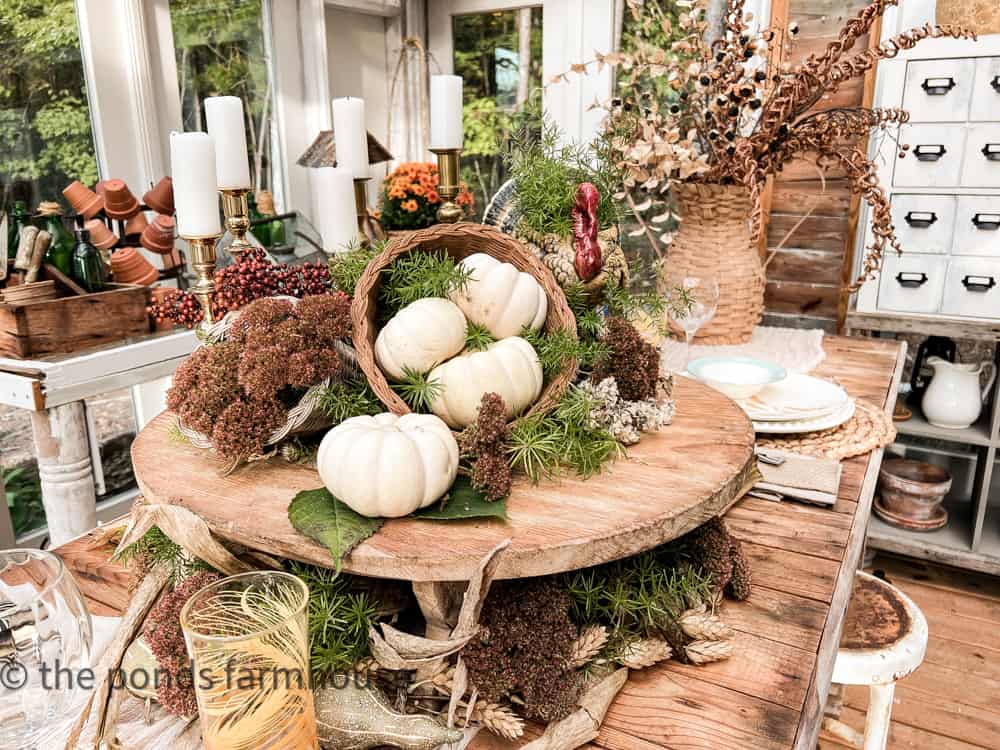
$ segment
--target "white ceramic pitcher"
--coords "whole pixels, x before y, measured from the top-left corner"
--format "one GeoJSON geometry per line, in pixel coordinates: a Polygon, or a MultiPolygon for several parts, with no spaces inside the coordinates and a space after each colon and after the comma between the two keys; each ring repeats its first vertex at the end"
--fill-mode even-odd
{"type": "Polygon", "coordinates": [[[922,408],[926,419],[935,426],[950,429],[961,429],[969,427],[978,419],[983,405],[989,393],[996,375],[996,368],[993,362],[986,361],[976,364],[957,364],[935,356],[927,359],[925,363],[933,369],[934,375],[923,397],[922,408]],[[986,385],[980,388],[980,376],[985,371],[989,372],[986,385]]]}

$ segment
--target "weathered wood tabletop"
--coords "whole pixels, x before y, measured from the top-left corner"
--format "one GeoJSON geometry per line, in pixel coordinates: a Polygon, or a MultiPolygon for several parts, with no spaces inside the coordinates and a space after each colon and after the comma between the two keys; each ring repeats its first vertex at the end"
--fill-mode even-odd
{"type": "MultiPolygon", "coordinates": [[[[735,655],[726,661],[695,668],[671,662],[633,674],[610,710],[592,750],[650,750],[708,748],[715,750],[779,749],[814,750],[843,621],[863,547],[882,451],[846,460],[839,497],[833,509],[744,498],[725,515],[730,529],[742,540],[753,564],[754,590],[749,602],[725,604],[725,618],[737,631],[735,655]]],[[[903,365],[903,349],[894,342],[828,337],[823,341],[827,357],[815,374],[836,378],[852,394],[892,410],[903,365]]],[[[109,548],[95,548],[87,535],[58,550],[76,576],[94,614],[118,614],[128,605],[127,573],[108,561],[109,548]]],[[[475,750],[492,750],[495,745],[481,734],[475,750]]],[[[709,447],[701,460],[712,461],[709,447]]]]}

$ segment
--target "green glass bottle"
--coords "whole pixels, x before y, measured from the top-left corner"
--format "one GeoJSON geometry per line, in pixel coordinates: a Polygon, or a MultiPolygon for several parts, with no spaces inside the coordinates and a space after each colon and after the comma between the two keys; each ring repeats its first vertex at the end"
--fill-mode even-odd
{"type": "MultiPolygon", "coordinates": [[[[269,239],[268,246],[273,249],[286,245],[286,241],[284,223],[280,220],[276,219],[266,225],[269,239]]],[[[266,190],[262,190],[257,193],[256,200],[261,216],[267,217],[276,215],[273,196],[271,192],[266,190]]]]}
{"type": "Polygon", "coordinates": [[[77,282],[89,292],[97,292],[103,290],[106,280],[105,268],[98,250],[90,242],[90,232],[82,227],[82,217],[78,217],[78,225],[75,232],[76,238],[76,244],[73,254],[73,276],[77,282]]]}
{"type": "Polygon", "coordinates": [[[254,193],[250,191],[247,198],[248,202],[249,215],[252,226],[249,230],[263,247],[268,248],[271,246],[270,228],[271,222],[262,222],[258,224],[253,223],[266,218],[258,209],[256,199],[254,193]]]}
{"type": "Polygon", "coordinates": [[[62,211],[58,203],[52,202],[44,202],[39,205],[39,212],[44,222],[44,229],[53,237],[45,257],[45,262],[54,266],[60,271],[68,276],[73,276],[73,258],[75,243],[74,236],[66,228],[62,220],[62,211]]]}
{"type": "Polygon", "coordinates": [[[25,201],[15,201],[12,211],[10,213],[8,224],[8,258],[11,266],[17,254],[21,230],[30,224],[30,216],[25,201]]]}

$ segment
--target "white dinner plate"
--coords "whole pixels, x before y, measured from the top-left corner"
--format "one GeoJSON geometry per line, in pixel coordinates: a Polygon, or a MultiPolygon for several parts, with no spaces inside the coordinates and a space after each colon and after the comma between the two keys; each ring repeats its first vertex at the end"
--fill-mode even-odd
{"type": "Polygon", "coordinates": [[[840,411],[850,399],[844,388],[831,382],[810,376],[791,372],[784,380],[766,386],[759,392],[750,398],[740,401],[739,404],[754,421],[788,421],[818,418],[832,415],[840,411]]]}
{"type": "Polygon", "coordinates": [[[848,398],[847,402],[833,413],[813,418],[782,421],[753,421],[755,432],[769,434],[792,434],[831,429],[845,423],[853,416],[855,409],[855,403],[853,399],[848,398]]]}

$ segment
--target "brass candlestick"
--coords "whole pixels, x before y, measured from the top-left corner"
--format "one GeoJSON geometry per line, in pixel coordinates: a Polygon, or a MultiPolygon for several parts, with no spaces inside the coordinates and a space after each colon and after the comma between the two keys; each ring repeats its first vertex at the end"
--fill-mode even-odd
{"type": "Polygon", "coordinates": [[[461,149],[430,149],[437,155],[439,175],[439,184],[437,191],[443,200],[436,214],[438,221],[444,223],[456,223],[464,217],[464,210],[453,201],[461,191],[460,176],[460,159],[461,149]]]}
{"type": "Polygon", "coordinates": [[[367,184],[371,178],[354,178],[356,213],[358,228],[358,241],[363,246],[367,246],[376,241],[384,239],[384,231],[379,222],[372,217],[368,209],[367,184]]]}
{"type": "Polygon", "coordinates": [[[220,190],[223,211],[225,218],[225,226],[232,238],[232,243],[228,246],[228,251],[237,262],[244,251],[249,250],[253,247],[245,237],[250,227],[250,219],[246,188],[222,188],[220,190]]]}
{"type": "Polygon", "coordinates": [[[199,301],[203,311],[202,327],[207,327],[215,322],[211,306],[212,298],[216,289],[214,278],[216,266],[216,244],[222,235],[201,237],[184,237],[189,246],[191,263],[198,281],[189,289],[199,301]]]}

